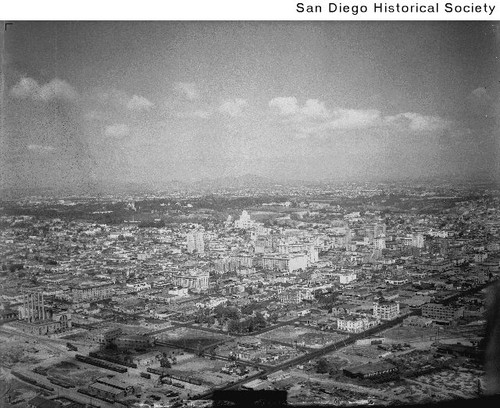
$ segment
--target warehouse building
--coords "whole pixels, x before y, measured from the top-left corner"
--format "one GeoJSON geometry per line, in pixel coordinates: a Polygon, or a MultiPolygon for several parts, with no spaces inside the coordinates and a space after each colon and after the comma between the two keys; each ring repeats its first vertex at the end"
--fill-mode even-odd
{"type": "Polygon", "coordinates": [[[370,363],[353,366],[343,369],[343,372],[347,377],[366,379],[376,378],[390,374],[394,374],[398,372],[397,367],[390,363],[383,361],[382,362],[370,363]]]}

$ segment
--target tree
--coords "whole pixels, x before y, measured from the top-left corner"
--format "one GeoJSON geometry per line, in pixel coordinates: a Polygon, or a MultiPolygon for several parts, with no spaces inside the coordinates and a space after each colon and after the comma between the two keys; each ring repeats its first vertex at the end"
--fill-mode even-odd
{"type": "Polygon", "coordinates": [[[233,333],[239,333],[241,329],[241,326],[239,321],[237,320],[230,320],[228,324],[228,332],[233,333]]]}
{"type": "Polygon", "coordinates": [[[220,318],[226,319],[230,319],[234,320],[240,318],[240,314],[239,310],[235,307],[226,307],[222,305],[218,305],[214,310],[215,315],[220,318]]]}
{"type": "Polygon", "coordinates": [[[328,361],[326,359],[322,358],[323,359],[318,360],[316,370],[316,372],[321,374],[328,373],[330,368],[329,365],[328,361]]]}
{"type": "Polygon", "coordinates": [[[243,306],[242,305],[241,312],[242,314],[247,315],[251,315],[255,309],[255,305],[251,303],[243,306]]]}
{"type": "Polygon", "coordinates": [[[203,357],[204,354],[203,349],[201,345],[201,342],[198,342],[197,347],[197,354],[198,356],[203,357]]]}
{"type": "Polygon", "coordinates": [[[335,377],[338,373],[339,375],[339,371],[338,369],[334,367],[330,367],[329,374],[330,377],[335,377]]]}
{"type": "Polygon", "coordinates": [[[240,332],[253,332],[254,330],[254,325],[253,318],[251,318],[244,320],[240,325],[240,332]]]}
{"type": "Polygon", "coordinates": [[[258,328],[262,328],[266,327],[266,320],[262,314],[263,313],[257,312],[253,322],[255,327],[258,329],[258,328]]]}
{"type": "Polygon", "coordinates": [[[160,366],[166,368],[171,368],[171,364],[167,357],[163,358],[162,358],[160,362],[160,366]]]}

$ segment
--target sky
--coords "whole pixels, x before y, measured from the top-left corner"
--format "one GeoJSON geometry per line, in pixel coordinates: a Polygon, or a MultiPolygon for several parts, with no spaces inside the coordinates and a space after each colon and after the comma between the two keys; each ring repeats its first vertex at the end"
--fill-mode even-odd
{"type": "Polygon", "coordinates": [[[490,22],[298,22],[16,22],[2,35],[1,144],[0,161],[1,187],[36,188],[135,183],[159,186],[171,180],[189,181],[252,174],[279,180],[390,180],[404,178],[450,177],[459,178],[492,176],[498,172],[499,128],[498,78],[499,26],[490,22]]]}

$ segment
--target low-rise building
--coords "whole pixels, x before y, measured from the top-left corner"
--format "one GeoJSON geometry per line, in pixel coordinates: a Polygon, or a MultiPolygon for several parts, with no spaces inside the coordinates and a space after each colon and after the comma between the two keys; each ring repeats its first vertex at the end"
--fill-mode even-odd
{"type": "Polygon", "coordinates": [[[437,303],[429,303],[422,306],[422,317],[429,318],[437,322],[448,323],[461,317],[464,315],[464,308],[445,305],[437,303]]]}
{"type": "Polygon", "coordinates": [[[279,296],[280,301],[283,303],[297,304],[302,302],[304,300],[311,300],[313,297],[312,293],[309,291],[301,289],[290,289],[292,290],[287,290],[280,293],[279,296]]]}
{"type": "Polygon", "coordinates": [[[34,398],[27,402],[27,407],[30,408],[63,408],[63,405],[59,402],[44,398],[45,397],[39,396],[34,397],[34,398]]]}
{"type": "Polygon", "coordinates": [[[102,328],[89,331],[87,335],[88,339],[93,342],[98,344],[105,345],[110,343],[118,337],[122,332],[120,328],[102,328]]]}
{"type": "Polygon", "coordinates": [[[140,282],[142,283],[134,283],[128,284],[125,286],[132,288],[137,291],[151,289],[151,284],[144,282],[140,282]]]}
{"type": "Polygon", "coordinates": [[[394,374],[398,372],[397,367],[392,364],[388,362],[382,361],[383,362],[370,363],[348,367],[343,369],[344,374],[349,377],[366,379],[379,377],[390,374],[394,374]]]}
{"type": "Polygon", "coordinates": [[[125,392],[122,390],[99,382],[95,382],[89,385],[89,390],[94,394],[102,398],[110,399],[114,401],[122,398],[125,396],[125,392]]]}
{"type": "Polygon", "coordinates": [[[120,349],[147,349],[152,346],[152,340],[150,337],[141,335],[127,335],[123,336],[120,336],[114,339],[113,343],[120,349]]]}
{"type": "Polygon", "coordinates": [[[71,288],[71,298],[73,302],[92,301],[100,300],[104,299],[111,298],[114,292],[114,284],[102,284],[100,285],[86,285],[76,286],[71,288]]]}
{"type": "Polygon", "coordinates": [[[375,326],[378,324],[378,320],[360,316],[345,316],[337,318],[337,329],[343,331],[350,333],[359,333],[363,331],[375,326]]]}
{"type": "Polygon", "coordinates": [[[180,286],[186,288],[198,290],[203,290],[208,289],[209,283],[209,272],[197,269],[193,269],[182,273],[179,273],[173,276],[173,281],[174,285],[180,286]]]}
{"type": "Polygon", "coordinates": [[[337,326],[338,330],[345,331],[351,333],[358,333],[363,331],[365,326],[365,319],[357,317],[343,317],[337,319],[337,326]]]}

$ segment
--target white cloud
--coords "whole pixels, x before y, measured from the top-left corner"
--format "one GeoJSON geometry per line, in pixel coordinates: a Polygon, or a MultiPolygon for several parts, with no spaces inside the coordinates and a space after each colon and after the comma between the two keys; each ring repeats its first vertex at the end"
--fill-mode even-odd
{"type": "Polygon", "coordinates": [[[475,89],[471,92],[471,94],[472,96],[478,99],[489,99],[489,96],[486,88],[484,87],[480,87],[475,89]]]}
{"type": "Polygon", "coordinates": [[[243,99],[238,98],[230,100],[224,102],[220,105],[219,110],[221,113],[226,114],[232,117],[236,117],[240,115],[241,115],[242,112],[244,107],[248,105],[246,101],[243,99]]]}
{"type": "Polygon", "coordinates": [[[401,130],[408,130],[418,132],[434,132],[451,127],[451,122],[437,116],[427,116],[412,112],[402,113],[392,116],[384,116],[379,110],[371,109],[348,109],[338,108],[329,110],[324,103],[316,99],[308,99],[302,107],[295,97],[276,97],[269,102],[269,107],[276,109],[278,114],[286,118],[284,123],[294,129],[297,137],[307,137],[313,135],[324,135],[326,131],[339,130],[345,131],[374,128],[391,127],[401,130]]]}
{"type": "Polygon", "coordinates": [[[316,99],[308,99],[305,103],[303,107],[299,107],[298,100],[294,97],[279,97],[272,99],[269,103],[270,108],[277,108],[280,114],[286,116],[297,114],[304,115],[308,117],[328,117],[329,115],[328,109],[325,107],[324,103],[316,99]]]}
{"type": "Polygon", "coordinates": [[[180,93],[185,97],[190,100],[195,100],[200,98],[200,94],[195,83],[179,82],[178,82],[174,85],[174,89],[180,93]]]}
{"type": "Polygon", "coordinates": [[[31,144],[27,146],[27,148],[28,150],[39,153],[48,153],[54,151],[55,149],[54,147],[46,145],[31,144]]]}
{"type": "Polygon", "coordinates": [[[27,77],[23,77],[17,84],[12,87],[10,93],[12,97],[20,99],[24,99],[31,98],[39,92],[40,87],[37,81],[31,78],[27,77]]]}
{"type": "Polygon", "coordinates": [[[276,97],[269,102],[269,106],[272,108],[277,108],[282,115],[290,115],[296,113],[299,109],[296,97],[276,97]]]}
{"type": "Polygon", "coordinates": [[[72,86],[66,81],[56,78],[45,84],[41,85],[33,78],[23,77],[17,84],[12,87],[10,93],[12,97],[19,99],[30,99],[36,101],[46,102],[57,99],[70,101],[75,100],[78,96],[78,94],[72,86]]]}
{"type": "Polygon", "coordinates": [[[359,129],[373,127],[381,124],[381,113],[377,110],[367,110],[345,109],[338,109],[332,112],[333,119],[328,122],[327,127],[330,129],[340,129],[344,130],[355,129],[359,129]]]}
{"type": "Polygon", "coordinates": [[[305,106],[299,111],[303,114],[307,116],[314,117],[327,117],[330,115],[327,108],[325,107],[324,103],[316,99],[310,99],[306,101],[305,106]]]}
{"type": "Polygon", "coordinates": [[[410,130],[415,131],[423,132],[424,131],[437,131],[445,129],[450,127],[451,122],[439,117],[435,116],[427,116],[416,113],[406,112],[408,113],[402,113],[394,116],[386,117],[386,122],[399,126],[407,128],[410,130]]]}
{"type": "Polygon", "coordinates": [[[104,91],[99,89],[97,90],[93,90],[88,99],[95,104],[95,102],[101,105],[104,111],[110,108],[126,109],[132,111],[145,111],[153,108],[155,104],[143,96],[134,94],[132,96],[126,92],[114,89],[104,91]]]}
{"type": "Polygon", "coordinates": [[[128,135],[130,131],[128,125],[124,124],[112,124],[114,125],[110,125],[105,128],[105,135],[109,137],[116,138],[120,138],[124,137],[128,135]]]}
{"type": "Polygon", "coordinates": [[[295,97],[278,97],[271,100],[268,105],[272,108],[277,108],[279,114],[288,118],[298,129],[303,134],[310,134],[329,129],[340,129],[344,130],[370,127],[380,122],[380,112],[376,110],[367,110],[339,109],[329,110],[324,103],[316,99],[308,99],[302,107],[295,97]]]}
{"type": "Polygon", "coordinates": [[[154,104],[150,101],[144,97],[136,95],[133,95],[131,99],[128,101],[126,105],[127,109],[135,111],[148,110],[154,106],[154,104]]]}

